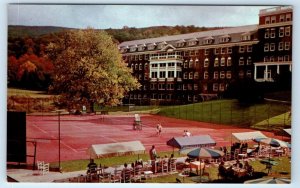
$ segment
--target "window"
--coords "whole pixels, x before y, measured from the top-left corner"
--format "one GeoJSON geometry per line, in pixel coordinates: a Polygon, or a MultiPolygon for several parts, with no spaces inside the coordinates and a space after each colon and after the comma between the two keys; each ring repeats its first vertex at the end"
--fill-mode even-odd
{"type": "Polygon", "coordinates": [[[242,65],[244,65],[244,57],[240,57],[239,59],[239,63],[240,67],[242,65]]]}
{"type": "Polygon", "coordinates": [[[265,43],[264,46],[264,50],[265,52],[269,51],[269,43],[265,43]]]}
{"type": "Polygon", "coordinates": [[[279,42],[278,46],[278,50],[281,51],[283,50],[283,45],[284,43],[283,42],[279,42]]]}
{"type": "Polygon", "coordinates": [[[289,61],[289,55],[285,55],[284,57],[284,61],[289,61]]]}
{"type": "Polygon", "coordinates": [[[144,75],[144,79],[147,80],[148,78],[148,73],[145,73],[144,75]]]}
{"type": "Polygon", "coordinates": [[[286,21],[291,21],[291,14],[286,14],[286,21]]]}
{"type": "Polygon", "coordinates": [[[190,52],[190,56],[194,56],[195,55],[195,51],[193,50],[191,51],[190,52]]]}
{"type": "Polygon", "coordinates": [[[225,54],[226,52],[226,48],[221,48],[221,54],[225,54]]]}
{"type": "Polygon", "coordinates": [[[218,91],[219,84],[218,83],[214,83],[213,86],[213,91],[218,91]]]}
{"type": "Polygon", "coordinates": [[[189,41],[188,44],[188,46],[193,46],[197,44],[197,41],[189,41]]]}
{"type": "Polygon", "coordinates": [[[183,84],[183,90],[187,90],[187,84],[183,84]]]}
{"type": "Polygon", "coordinates": [[[193,79],[193,72],[190,72],[189,75],[189,79],[193,79]]]}
{"type": "Polygon", "coordinates": [[[176,47],[184,47],[184,42],[180,42],[176,44],[176,47]]]}
{"type": "Polygon", "coordinates": [[[219,66],[219,62],[218,58],[215,58],[214,65],[215,67],[219,66]]]}
{"type": "Polygon", "coordinates": [[[241,39],[242,41],[246,41],[251,40],[251,35],[247,35],[249,34],[245,35],[242,35],[241,39]]]}
{"type": "Polygon", "coordinates": [[[163,94],[159,94],[159,99],[165,99],[165,95],[163,94]]]}
{"type": "Polygon", "coordinates": [[[131,47],[130,50],[130,52],[132,52],[136,51],[136,47],[131,47]]]}
{"type": "Polygon", "coordinates": [[[227,66],[231,66],[232,64],[232,62],[231,57],[228,57],[227,60],[227,66]]]}
{"type": "Polygon", "coordinates": [[[154,68],[158,67],[158,64],[152,64],[151,67],[154,68]]]}
{"type": "Polygon", "coordinates": [[[204,61],[204,67],[208,67],[209,65],[209,61],[207,57],[204,61]]]}
{"type": "Polygon", "coordinates": [[[187,59],[184,63],[184,68],[188,68],[188,64],[187,59]]]}
{"type": "Polygon", "coordinates": [[[290,50],[290,42],[285,42],[285,50],[290,50]]]}
{"type": "Polygon", "coordinates": [[[167,90],[173,90],[174,88],[174,84],[167,84],[167,90]]]}
{"type": "Polygon", "coordinates": [[[232,53],[232,47],[228,47],[227,49],[227,53],[230,54],[232,53]]]}
{"type": "Polygon", "coordinates": [[[282,62],[283,60],[283,56],[278,56],[278,62],[282,62]]]}
{"type": "Polygon", "coordinates": [[[198,79],[199,78],[199,74],[200,73],[196,72],[194,74],[194,79],[198,79]]]}
{"type": "Polygon", "coordinates": [[[189,68],[193,68],[193,61],[192,58],[189,62],[189,68]]]}
{"type": "Polygon", "coordinates": [[[271,23],[276,23],[276,16],[272,16],[271,19],[271,23]]]}
{"type": "Polygon", "coordinates": [[[209,55],[209,49],[205,49],[204,52],[205,55],[209,55]]]}
{"type": "Polygon", "coordinates": [[[134,70],[134,64],[131,64],[131,69],[134,70]]]}
{"type": "Polygon", "coordinates": [[[185,79],[189,78],[188,77],[188,73],[186,72],[184,72],[183,77],[185,79]]]}
{"type": "Polygon", "coordinates": [[[219,54],[220,49],[219,48],[215,48],[214,50],[215,54],[219,54]]]}
{"type": "Polygon", "coordinates": [[[247,47],[247,52],[252,52],[252,46],[250,45],[248,46],[247,47]]]}
{"type": "Polygon", "coordinates": [[[150,89],[152,90],[156,90],[157,89],[157,85],[155,84],[150,84],[150,89]]]}
{"type": "Polygon", "coordinates": [[[270,56],[270,62],[274,62],[274,56],[270,56]]]}
{"type": "Polygon", "coordinates": [[[148,51],[149,50],[153,50],[155,47],[155,45],[153,44],[151,44],[147,46],[148,51]]]}
{"type": "Polygon", "coordinates": [[[158,89],[161,90],[165,90],[165,84],[158,84],[158,89]]]}
{"type": "Polygon", "coordinates": [[[168,67],[174,67],[175,65],[175,63],[168,63],[168,67]]]}
{"type": "Polygon", "coordinates": [[[251,65],[252,63],[252,58],[249,56],[247,60],[247,65],[251,65]]]}
{"type": "Polygon", "coordinates": [[[166,63],[162,63],[161,62],[160,67],[166,67],[166,63]]]}
{"type": "Polygon", "coordinates": [[[204,79],[208,79],[209,77],[208,71],[205,71],[204,74],[204,79]]]}
{"type": "Polygon", "coordinates": [[[221,66],[225,66],[225,58],[223,56],[221,59],[221,66]]]}
{"type": "Polygon", "coordinates": [[[270,24],[270,17],[265,17],[265,24],[270,24]]]}
{"type": "Polygon", "coordinates": [[[231,77],[231,71],[227,71],[226,73],[226,77],[227,79],[231,79],[232,75],[231,77]]]}
{"type": "Polygon", "coordinates": [[[145,93],[143,96],[144,99],[147,99],[148,97],[147,93],[146,95],[145,93]]]}
{"type": "Polygon", "coordinates": [[[271,43],[270,46],[270,51],[275,51],[275,43],[271,43]]]}
{"type": "Polygon", "coordinates": [[[225,71],[221,71],[220,74],[220,79],[224,79],[225,77],[225,71]]]}
{"type": "Polygon", "coordinates": [[[228,37],[221,37],[219,40],[220,44],[221,43],[229,42],[230,38],[228,37]]]}
{"type": "Polygon", "coordinates": [[[270,30],[268,29],[265,30],[265,35],[264,36],[265,38],[269,38],[270,32],[270,30]]]}
{"type": "Polygon", "coordinates": [[[159,75],[160,73],[160,78],[165,78],[166,76],[166,72],[164,71],[160,71],[159,75]]]}
{"type": "Polygon", "coordinates": [[[214,71],[214,79],[218,79],[219,78],[219,74],[218,71],[214,71]]]}
{"type": "Polygon", "coordinates": [[[138,79],[141,80],[142,80],[142,76],[143,75],[139,74],[138,79]]]}
{"type": "Polygon", "coordinates": [[[207,39],[203,41],[203,44],[212,44],[213,43],[213,39],[207,39]]]}
{"type": "Polygon", "coordinates": [[[198,67],[199,67],[199,60],[197,58],[195,61],[195,66],[198,67]]]}
{"type": "Polygon", "coordinates": [[[207,91],[208,87],[207,88],[207,84],[203,84],[202,87],[203,91],[207,91]]]}
{"type": "Polygon", "coordinates": [[[284,27],[280,27],[279,30],[279,37],[283,37],[284,35],[284,27]]]}
{"type": "Polygon", "coordinates": [[[242,53],[246,50],[245,49],[244,46],[240,46],[239,48],[239,52],[242,53]]]}
{"type": "Polygon", "coordinates": [[[193,85],[192,84],[188,84],[188,90],[192,90],[193,89],[193,85]]]}
{"type": "Polygon", "coordinates": [[[220,83],[219,86],[219,91],[224,91],[224,83],[220,83]]]}
{"type": "Polygon", "coordinates": [[[157,94],[152,94],[152,99],[157,99],[157,94]]]}
{"type": "Polygon", "coordinates": [[[250,78],[252,77],[252,73],[251,70],[247,70],[246,75],[249,79],[250,78]]]}
{"type": "Polygon", "coordinates": [[[174,78],[174,71],[168,71],[168,78],[174,78]]]}
{"type": "Polygon", "coordinates": [[[285,27],[285,36],[290,36],[290,29],[292,28],[288,27],[285,27]]]}
{"type": "Polygon", "coordinates": [[[279,22],[280,20],[280,22],[284,22],[285,20],[285,15],[283,14],[281,15],[280,16],[279,22]]]}
{"type": "Polygon", "coordinates": [[[244,72],[245,71],[241,70],[239,72],[239,78],[244,78],[244,72]]]}
{"type": "MultiPolygon", "coordinates": [[[[194,95],[194,99],[193,99],[196,103],[198,100],[198,96],[196,95],[194,95]]],[[[197,90],[198,90],[198,89],[197,88],[197,90]]]]}
{"type": "Polygon", "coordinates": [[[192,101],[192,96],[190,95],[188,95],[188,101],[192,101]]]}
{"type": "Polygon", "coordinates": [[[135,70],[138,70],[138,66],[140,65],[136,64],[135,65],[135,70]]]}
{"type": "Polygon", "coordinates": [[[144,46],[139,46],[138,49],[138,51],[143,51],[144,50],[144,46]]]}
{"type": "Polygon", "coordinates": [[[271,29],[270,38],[275,38],[276,35],[275,28],[273,28],[271,29]]]}
{"type": "Polygon", "coordinates": [[[142,64],[139,64],[139,70],[142,70],[143,68],[142,64]]]}
{"type": "Polygon", "coordinates": [[[145,56],[145,60],[148,60],[149,58],[149,54],[146,54],[145,56]]]}

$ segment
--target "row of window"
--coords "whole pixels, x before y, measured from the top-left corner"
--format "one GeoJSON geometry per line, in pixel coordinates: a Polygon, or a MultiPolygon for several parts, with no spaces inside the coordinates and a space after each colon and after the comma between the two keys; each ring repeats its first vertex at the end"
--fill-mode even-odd
{"type": "MultiPolygon", "coordinates": [[[[291,46],[290,42],[279,42],[278,45],[278,51],[286,50],[290,50],[290,46],[291,46]]],[[[264,52],[273,51],[275,51],[276,47],[276,44],[274,43],[265,43],[264,46],[264,52]]]]}
{"type": "MultiPolygon", "coordinates": [[[[279,20],[277,21],[281,22],[285,22],[290,21],[292,20],[292,16],[291,13],[286,13],[288,14],[283,14],[279,15],[279,20]]],[[[265,24],[272,24],[277,22],[276,17],[276,15],[272,16],[269,16],[265,17],[265,24]]]]}
{"type": "Polygon", "coordinates": [[[176,77],[181,78],[181,73],[182,75],[181,71],[176,71],[176,75],[175,76],[175,71],[157,71],[159,72],[155,71],[157,72],[151,72],[151,78],[174,78],[176,77]]]}
{"type": "Polygon", "coordinates": [[[276,57],[272,56],[265,56],[264,58],[264,62],[273,62],[278,61],[276,62],[290,61],[290,56],[288,55],[284,55],[286,56],[280,56],[276,57]]]}
{"type": "MultiPolygon", "coordinates": [[[[289,26],[287,27],[280,27],[278,32],[278,36],[281,37],[287,36],[291,36],[291,27],[289,26]]],[[[270,28],[272,29],[266,29],[265,32],[264,37],[267,38],[275,38],[276,36],[276,29],[274,28],[270,28]]]]}
{"type": "MultiPolygon", "coordinates": [[[[226,79],[224,78],[230,79],[232,78],[232,74],[231,71],[214,71],[213,78],[214,79],[226,79]]],[[[244,70],[240,70],[239,73],[239,78],[244,78],[245,72],[244,70]]],[[[251,77],[252,76],[252,72],[251,70],[247,70],[246,73],[247,77],[251,77]]],[[[205,71],[204,74],[204,79],[209,79],[209,75],[208,71],[205,71]]]]}

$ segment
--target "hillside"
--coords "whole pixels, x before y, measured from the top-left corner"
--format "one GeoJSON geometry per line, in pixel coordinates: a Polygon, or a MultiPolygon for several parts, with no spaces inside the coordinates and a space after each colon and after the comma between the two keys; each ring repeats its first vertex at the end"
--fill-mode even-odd
{"type": "MultiPolygon", "coordinates": [[[[136,40],[140,39],[157,37],[170,35],[183,34],[187,33],[205,31],[210,30],[221,29],[221,27],[214,27],[210,28],[204,27],[197,27],[192,25],[190,26],[157,26],[142,28],[127,27],[125,26],[121,29],[105,29],[105,31],[112,35],[115,40],[120,43],[124,41],[136,40]]],[[[27,37],[36,38],[42,37],[49,34],[58,33],[65,30],[69,30],[74,28],[55,27],[51,26],[17,26],[13,25],[8,27],[8,38],[12,39],[13,38],[23,38],[27,37]]]]}

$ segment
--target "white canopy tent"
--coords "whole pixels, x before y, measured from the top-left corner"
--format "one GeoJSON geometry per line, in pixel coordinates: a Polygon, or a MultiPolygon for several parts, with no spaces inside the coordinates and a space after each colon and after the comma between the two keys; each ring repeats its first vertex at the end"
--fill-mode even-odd
{"type": "Polygon", "coordinates": [[[246,132],[236,133],[232,133],[232,138],[236,141],[240,142],[244,142],[253,141],[253,139],[260,138],[266,138],[268,137],[264,135],[264,134],[259,131],[255,131],[251,132],[246,132]]]}
{"type": "Polygon", "coordinates": [[[135,154],[141,154],[145,152],[145,148],[141,142],[139,141],[131,141],[129,142],[120,142],[116,143],[102,144],[92,145],[89,147],[87,152],[89,153],[91,159],[92,158],[99,158],[104,157],[117,156],[135,154]]]}

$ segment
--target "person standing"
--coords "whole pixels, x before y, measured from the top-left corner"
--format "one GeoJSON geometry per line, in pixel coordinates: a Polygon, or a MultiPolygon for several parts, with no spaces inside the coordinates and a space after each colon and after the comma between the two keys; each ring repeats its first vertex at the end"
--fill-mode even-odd
{"type": "Polygon", "coordinates": [[[154,160],[155,162],[157,155],[157,151],[156,153],[155,145],[152,145],[152,147],[149,152],[150,158],[152,162],[154,160]]]}
{"type": "Polygon", "coordinates": [[[162,126],[159,122],[158,124],[157,127],[158,131],[157,129],[158,135],[159,136],[160,136],[162,131],[162,126]]]}

